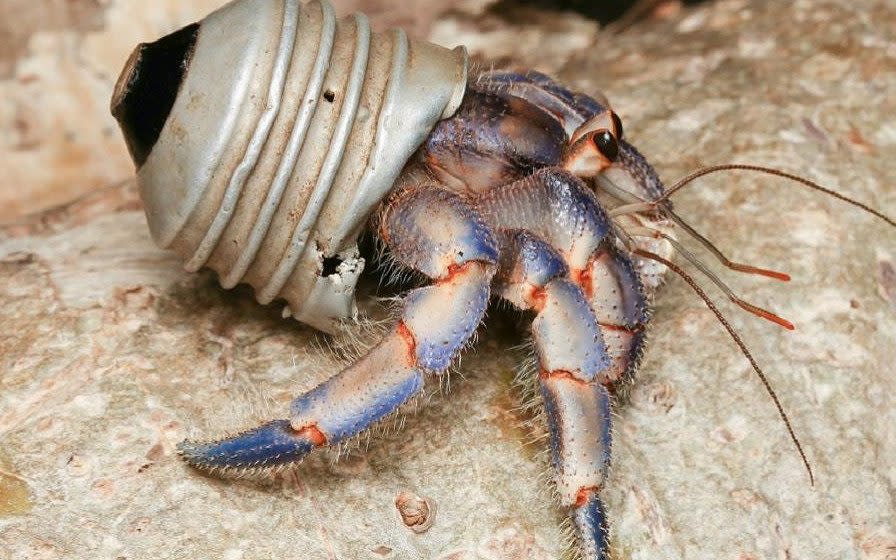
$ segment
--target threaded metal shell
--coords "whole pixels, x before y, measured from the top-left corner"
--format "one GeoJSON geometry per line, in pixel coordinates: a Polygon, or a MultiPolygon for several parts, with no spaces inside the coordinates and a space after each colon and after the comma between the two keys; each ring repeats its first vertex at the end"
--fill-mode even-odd
{"type": "MultiPolygon", "coordinates": [[[[391,188],[406,162],[440,119],[452,115],[460,103],[466,86],[467,55],[461,47],[452,51],[423,42],[410,41],[401,30],[372,34],[366,17],[360,14],[337,20],[327,0],[302,4],[296,0],[236,0],[201,20],[187,71],[159,137],[137,175],[151,233],[159,245],[172,248],[185,259],[188,271],[208,267],[217,271],[224,288],[243,282],[252,285],[260,303],[284,298],[293,317],[323,330],[332,330],[334,321],[354,314],[354,286],[365,262],[358,255],[356,240],[368,216],[391,188]],[[338,265],[333,274],[323,275],[325,258],[338,265]]],[[[125,67],[121,81],[132,71],[125,67]]]]}

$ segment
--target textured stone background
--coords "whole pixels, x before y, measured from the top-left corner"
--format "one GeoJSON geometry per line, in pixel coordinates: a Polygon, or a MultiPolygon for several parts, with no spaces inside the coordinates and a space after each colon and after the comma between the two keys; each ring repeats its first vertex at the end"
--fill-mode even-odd
{"type": "MultiPolygon", "coordinates": [[[[132,169],[106,106],[113,81],[131,46],[198,18],[220,0],[147,2],[132,0],[5,0],[0,6],[0,218],[0,361],[0,558],[240,558],[509,560],[558,558],[565,546],[544,480],[542,447],[524,427],[508,385],[515,364],[506,337],[490,335],[465,359],[448,395],[437,396],[399,430],[334,465],[322,455],[268,483],[223,482],[189,471],[173,454],[175,443],[188,434],[217,434],[284,410],[292,394],[310,387],[334,366],[313,333],[255,304],[247,291],[223,292],[209,275],[185,275],[173,257],[151,245],[130,178],[132,169]],[[393,502],[402,490],[428,496],[438,507],[433,528],[418,536],[402,526],[393,502]]],[[[630,402],[617,407],[614,468],[606,491],[616,560],[667,558],[877,560],[896,559],[896,243],[894,231],[850,208],[776,180],[735,174],[703,180],[678,198],[678,210],[737,258],[790,271],[791,284],[745,278],[731,280],[748,297],[771,306],[798,324],[792,334],[730,312],[771,376],[816,469],[818,484],[809,488],[798,457],[761,386],[703,305],[675,279],[660,293],[651,346],[630,402]]],[[[617,36],[576,15],[514,8],[507,0],[488,10],[488,1],[394,3],[381,0],[337,1],[341,13],[362,6],[380,25],[398,23],[447,46],[464,42],[476,55],[550,72],[586,91],[605,90],[626,122],[626,131],[670,182],[698,165],[734,160],[783,165],[896,214],[896,2],[842,0],[778,2],[726,0],[680,9],[672,2],[617,36]]]]}

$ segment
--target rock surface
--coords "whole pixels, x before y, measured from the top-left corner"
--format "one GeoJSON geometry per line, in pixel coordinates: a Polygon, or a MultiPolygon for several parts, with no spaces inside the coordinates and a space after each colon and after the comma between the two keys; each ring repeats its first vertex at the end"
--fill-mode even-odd
{"type": "MultiPolygon", "coordinates": [[[[174,445],[187,435],[215,435],[281,412],[293,396],[327,375],[335,363],[314,333],[255,303],[247,290],[222,291],[209,274],[186,275],[173,256],[152,246],[130,178],[132,167],[106,107],[114,78],[131,46],[200,17],[220,2],[82,1],[42,18],[17,1],[3,3],[6,49],[0,51],[0,99],[0,165],[0,326],[0,558],[222,558],[537,560],[560,557],[565,543],[544,477],[543,441],[526,429],[509,385],[515,363],[507,337],[487,333],[464,361],[447,395],[436,395],[404,426],[333,464],[323,453],[265,483],[223,481],[198,475],[175,458],[174,445]],[[432,526],[420,534],[409,530],[395,506],[398,495],[425,496],[433,505],[432,526]]],[[[796,322],[797,331],[787,332],[727,310],[768,372],[816,469],[817,483],[813,489],[774,409],[746,362],[700,302],[675,278],[658,295],[651,347],[629,401],[616,407],[613,473],[606,490],[615,560],[666,558],[880,560],[896,558],[896,233],[849,207],[775,179],[733,173],[703,179],[676,198],[678,211],[735,258],[791,272],[789,285],[749,278],[731,278],[742,294],[796,322]]],[[[615,35],[578,16],[509,8],[509,2],[426,3],[418,12],[388,11],[385,3],[359,0],[338,7],[372,9],[379,22],[406,24],[444,45],[467,44],[474,55],[549,72],[585,91],[605,91],[625,121],[626,133],[670,182],[698,165],[749,160],[794,170],[895,214],[896,178],[896,7],[890,2],[752,2],[729,0],[670,10],[615,35]]]]}

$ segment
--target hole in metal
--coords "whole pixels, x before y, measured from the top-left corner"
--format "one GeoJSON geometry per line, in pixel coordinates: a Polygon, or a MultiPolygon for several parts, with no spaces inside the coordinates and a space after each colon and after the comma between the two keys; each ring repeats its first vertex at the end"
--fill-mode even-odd
{"type": "Polygon", "coordinates": [[[330,276],[338,273],[338,267],[342,264],[343,260],[337,256],[330,256],[323,259],[322,265],[322,269],[320,275],[324,277],[330,276]]]}

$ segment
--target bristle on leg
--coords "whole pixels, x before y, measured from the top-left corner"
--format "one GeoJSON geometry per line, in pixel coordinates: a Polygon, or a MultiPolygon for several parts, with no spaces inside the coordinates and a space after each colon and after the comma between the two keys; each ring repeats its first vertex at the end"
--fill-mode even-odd
{"type": "Polygon", "coordinates": [[[437,190],[403,192],[394,198],[381,220],[381,234],[396,261],[430,276],[431,284],[411,291],[403,300],[403,310],[392,330],[363,356],[329,379],[293,400],[289,420],[276,420],[229,438],[210,442],[185,441],[179,445],[179,452],[191,466],[212,472],[241,474],[298,461],[315,448],[326,446],[341,448],[421,395],[426,374],[444,372],[469,341],[485,314],[498,255],[493,236],[469,204],[453,193],[437,190]]]}
{"type": "Polygon", "coordinates": [[[579,543],[582,557],[591,560],[605,560],[608,556],[608,531],[605,510],[596,490],[585,493],[580,504],[573,506],[571,516],[579,543]]]}
{"type": "Polygon", "coordinates": [[[289,420],[274,420],[258,427],[221,440],[205,442],[186,440],[177,445],[178,452],[189,465],[202,470],[264,468],[299,461],[312,450],[322,443],[317,435],[308,430],[294,430],[291,426],[289,420]]]}

